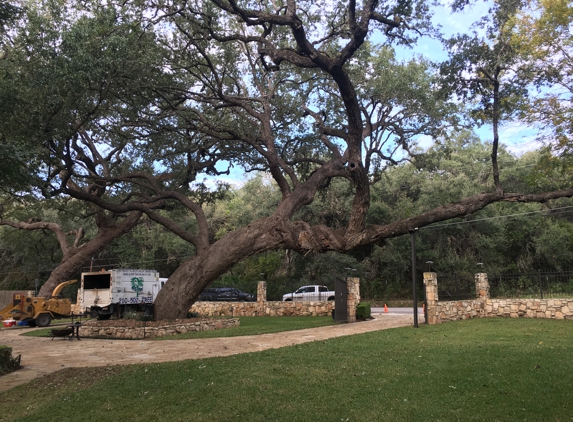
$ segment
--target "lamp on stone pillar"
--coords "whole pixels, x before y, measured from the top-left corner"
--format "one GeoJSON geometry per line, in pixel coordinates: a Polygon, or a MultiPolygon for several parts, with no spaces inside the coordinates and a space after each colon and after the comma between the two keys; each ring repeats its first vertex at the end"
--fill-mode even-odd
{"type": "Polygon", "coordinates": [[[356,272],[356,269],[354,268],[347,267],[343,268],[347,271],[347,275],[346,278],[350,277],[352,276],[352,272],[356,272]]]}
{"type": "Polygon", "coordinates": [[[431,272],[431,266],[433,263],[433,261],[426,261],[426,263],[428,266],[428,272],[431,272]]]}
{"type": "Polygon", "coordinates": [[[483,269],[484,263],[480,262],[479,261],[476,265],[479,267],[479,271],[482,272],[483,272],[483,269]]]}

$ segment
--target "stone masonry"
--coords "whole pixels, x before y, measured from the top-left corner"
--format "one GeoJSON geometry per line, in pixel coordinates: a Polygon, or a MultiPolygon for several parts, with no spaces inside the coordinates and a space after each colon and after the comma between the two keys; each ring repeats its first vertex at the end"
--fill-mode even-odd
{"type": "Polygon", "coordinates": [[[475,274],[476,297],[478,299],[485,300],[489,298],[490,294],[490,288],[488,279],[487,274],[483,273],[475,274]]]}
{"type": "Polygon", "coordinates": [[[476,299],[471,300],[439,302],[437,291],[438,278],[436,273],[424,273],[424,283],[426,287],[426,298],[429,324],[438,324],[442,322],[474,318],[504,317],[517,318],[539,318],[562,319],[573,319],[573,299],[490,299],[490,289],[487,274],[479,273],[475,275],[476,293],[476,299]]]}
{"type": "Polygon", "coordinates": [[[301,302],[297,301],[293,302],[272,301],[264,302],[202,302],[200,301],[193,304],[191,308],[191,312],[196,312],[201,316],[205,317],[222,316],[330,316],[334,307],[334,301],[306,302],[301,302]]]}
{"type": "Polygon", "coordinates": [[[423,278],[426,290],[426,304],[427,310],[428,324],[437,324],[439,323],[437,319],[438,312],[437,311],[438,301],[437,278],[437,274],[433,272],[426,272],[423,274],[423,278]]]}
{"type": "MultiPolygon", "coordinates": [[[[266,298],[267,290],[265,281],[259,281],[257,288],[257,302],[203,302],[199,301],[193,304],[190,311],[206,317],[221,316],[331,316],[334,308],[334,301],[299,302],[267,301],[266,298]]],[[[356,321],[356,307],[360,301],[359,278],[347,278],[348,292],[348,318],[347,322],[352,322],[356,321]]]]}
{"type": "Polygon", "coordinates": [[[264,302],[266,301],[267,293],[267,285],[266,281],[260,281],[257,286],[257,302],[264,302]]]}
{"type": "Polygon", "coordinates": [[[483,317],[494,317],[529,318],[569,319],[573,319],[573,299],[487,299],[484,305],[483,317]]]}
{"type": "Polygon", "coordinates": [[[356,322],[356,309],[360,301],[359,278],[353,277],[349,277],[346,279],[347,285],[347,305],[348,309],[347,314],[347,322],[356,322]]]}
{"type": "Polygon", "coordinates": [[[79,330],[80,337],[104,338],[123,339],[141,339],[155,337],[159,337],[190,332],[204,331],[234,327],[239,326],[240,323],[238,318],[225,319],[209,320],[205,319],[195,320],[189,322],[168,324],[158,327],[146,326],[141,322],[141,326],[131,327],[98,326],[96,321],[91,321],[84,324],[79,330]]]}

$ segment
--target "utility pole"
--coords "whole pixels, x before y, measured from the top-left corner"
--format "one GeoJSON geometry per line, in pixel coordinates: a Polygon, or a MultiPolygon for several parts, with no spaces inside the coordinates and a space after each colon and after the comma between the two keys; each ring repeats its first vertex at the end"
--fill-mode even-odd
{"type": "Polygon", "coordinates": [[[414,322],[414,327],[418,329],[418,317],[417,300],[416,277],[416,258],[415,239],[415,235],[419,228],[414,228],[416,229],[410,230],[411,238],[412,260],[412,272],[413,294],[413,300],[414,322]]]}

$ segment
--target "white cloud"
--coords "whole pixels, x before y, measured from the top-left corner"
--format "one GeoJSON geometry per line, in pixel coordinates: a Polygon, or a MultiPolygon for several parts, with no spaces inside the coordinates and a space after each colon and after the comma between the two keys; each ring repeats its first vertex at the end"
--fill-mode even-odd
{"type": "MultiPolygon", "coordinates": [[[[538,140],[538,133],[535,129],[520,123],[511,123],[501,126],[499,133],[499,138],[500,144],[504,145],[511,153],[519,156],[527,152],[538,149],[544,144],[538,140]]],[[[491,142],[493,138],[493,134],[491,125],[485,125],[475,131],[483,141],[491,142]]]]}
{"type": "Polygon", "coordinates": [[[417,139],[417,146],[423,150],[426,151],[434,145],[434,141],[432,137],[427,135],[423,135],[418,138],[417,139]]]}

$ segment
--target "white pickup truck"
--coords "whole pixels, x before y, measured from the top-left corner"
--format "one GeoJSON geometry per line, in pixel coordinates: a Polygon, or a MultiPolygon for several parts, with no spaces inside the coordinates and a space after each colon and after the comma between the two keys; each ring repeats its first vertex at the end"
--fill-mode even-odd
{"type": "Polygon", "coordinates": [[[327,301],[335,299],[335,291],[329,291],[327,287],[322,285],[309,285],[307,286],[303,286],[298,289],[293,293],[290,293],[283,295],[283,301],[327,301]]]}

